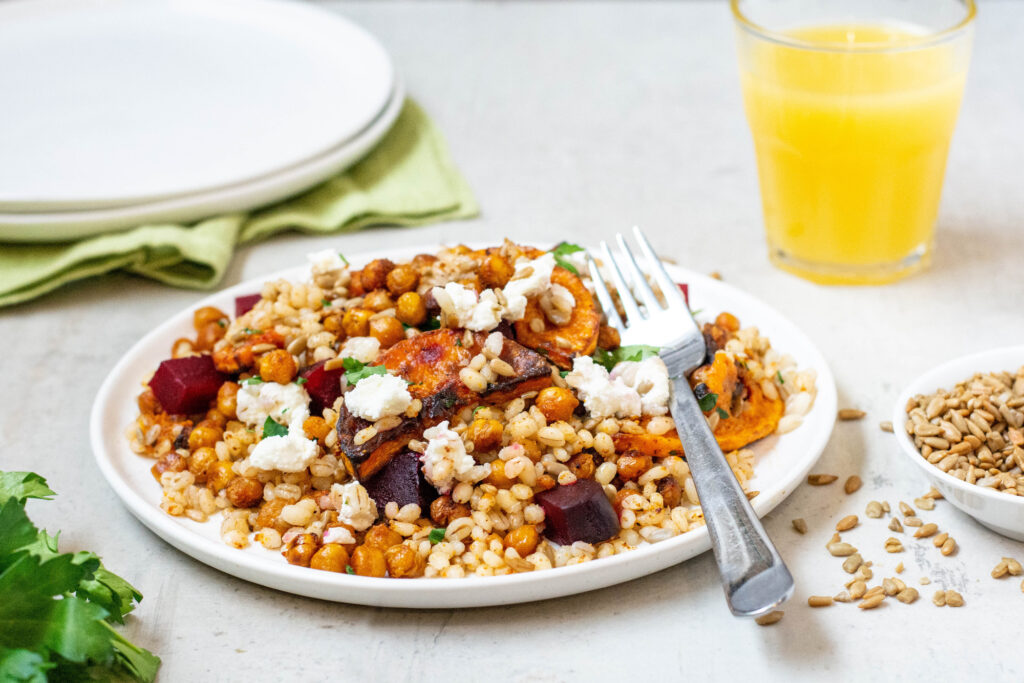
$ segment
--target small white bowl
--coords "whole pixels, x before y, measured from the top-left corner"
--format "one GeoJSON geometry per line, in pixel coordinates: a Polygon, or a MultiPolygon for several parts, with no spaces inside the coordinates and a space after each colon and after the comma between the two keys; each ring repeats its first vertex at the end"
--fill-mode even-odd
{"type": "Polygon", "coordinates": [[[919,452],[904,428],[907,418],[905,407],[909,399],[918,394],[929,394],[941,388],[949,389],[979,372],[1015,371],[1024,364],[1024,344],[987,351],[962,357],[932,369],[913,381],[900,395],[894,407],[892,422],[896,437],[903,451],[926,475],[947,500],[959,509],[975,518],[980,523],[998,533],[1016,540],[1024,541],[1024,497],[1009,495],[989,488],[967,483],[941,470],[927,461],[919,452]]]}

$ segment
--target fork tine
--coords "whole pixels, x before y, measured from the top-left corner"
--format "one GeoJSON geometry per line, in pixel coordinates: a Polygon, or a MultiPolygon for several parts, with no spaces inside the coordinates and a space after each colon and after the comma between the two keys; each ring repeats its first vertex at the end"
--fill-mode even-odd
{"type": "Polygon", "coordinates": [[[615,328],[621,331],[626,328],[614,304],[613,299],[595,262],[588,252],[587,257],[588,267],[598,300],[606,314],[610,325],[615,328]]]}
{"type": "Polygon", "coordinates": [[[642,231],[634,225],[633,232],[647,261],[651,264],[651,273],[662,291],[667,305],[670,309],[678,307],[687,308],[686,301],[675,282],[670,277],[642,231]]]}
{"type": "Polygon", "coordinates": [[[639,308],[616,262],[608,245],[605,241],[601,241],[600,245],[608,268],[612,276],[612,282],[618,292],[620,300],[626,312],[627,322],[630,324],[638,322],[643,319],[639,308]]]}
{"type": "Polygon", "coordinates": [[[661,305],[647,281],[643,272],[639,267],[626,241],[621,233],[616,233],[616,241],[623,255],[626,262],[626,266],[629,271],[633,281],[635,290],[639,292],[640,297],[647,308],[649,314],[662,309],[661,305]]]}

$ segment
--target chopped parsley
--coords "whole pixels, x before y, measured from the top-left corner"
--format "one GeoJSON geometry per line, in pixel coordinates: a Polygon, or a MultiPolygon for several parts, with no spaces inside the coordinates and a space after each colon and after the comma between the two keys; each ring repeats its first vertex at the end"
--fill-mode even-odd
{"type": "Polygon", "coordinates": [[[596,363],[603,366],[610,371],[619,363],[627,361],[641,361],[647,358],[658,355],[661,347],[646,345],[628,345],[612,350],[607,350],[599,348],[593,353],[593,358],[596,363]]]}
{"type": "Polygon", "coordinates": [[[222,328],[226,328],[228,322],[224,319],[219,319],[218,321],[217,319],[217,324],[222,328]]]}
{"type": "Polygon", "coordinates": [[[329,307],[333,304],[330,300],[325,297],[326,298],[322,298],[321,303],[324,308],[329,307]]]}
{"type": "Polygon", "coordinates": [[[710,392],[698,399],[699,406],[703,412],[709,412],[716,406],[718,398],[718,394],[710,392]]]}
{"type": "Polygon", "coordinates": [[[457,339],[456,339],[454,343],[456,347],[461,347],[463,346],[461,338],[457,339]]]}
{"type": "Polygon", "coordinates": [[[550,251],[554,256],[556,264],[578,276],[579,274],[577,268],[569,261],[564,257],[570,254],[584,251],[583,247],[563,241],[550,251]]]}
{"type": "Polygon", "coordinates": [[[346,565],[345,570],[347,574],[353,575],[356,573],[351,565],[346,565]]]}
{"type": "Polygon", "coordinates": [[[263,330],[246,327],[245,326],[244,331],[244,332],[249,335],[254,335],[261,334],[263,330]]]}
{"type": "Polygon", "coordinates": [[[304,377],[300,377],[295,380],[295,381],[297,385],[303,385],[307,383],[308,379],[304,377]]]}
{"type": "Polygon", "coordinates": [[[785,382],[781,374],[781,371],[777,370],[777,378],[780,384],[784,384],[785,382]]]}
{"type": "Polygon", "coordinates": [[[440,542],[445,538],[446,528],[433,528],[429,533],[428,537],[431,544],[436,544],[440,542]]]}
{"type": "Polygon", "coordinates": [[[344,375],[347,383],[354,386],[359,380],[375,375],[383,375],[387,373],[386,368],[382,365],[374,366],[368,365],[350,357],[345,357],[342,362],[345,371],[344,375]]]}
{"type": "Polygon", "coordinates": [[[244,384],[249,385],[261,384],[265,382],[259,375],[255,375],[243,381],[244,384]]]}
{"type": "Polygon", "coordinates": [[[272,417],[268,416],[263,426],[262,438],[265,438],[273,436],[284,436],[289,432],[287,427],[275,421],[272,417]]]}
{"type": "Polygon", "coordinates": [[[560,370],[559,373],[560,377],[565,378],[571,372],[568,370],[560,370]]]}
{"type": "Polygon", "coordinates": [[[479,411],[484,409],[486,407],[484,406],[478,406],[473,409],[472,415],[473,413],[474,417],[479,411]]]}
{"type": "Polygon", "coordinates": [[[716,408],[718,416],[722,419],[728,419],[729,417],[728,413],[726,411],[719,407],[716,408]]]}
{"type": "Polygon", "coordinates": [[[338,252],[339,257],[346,266],[350,265],[349,262],[342,252],[338,252]]]}
{"type": "Polygon", "coordinates": [[[433,330],[440,329],[441,325],[441,321],[439,316],[435,316],[427,319],[425,324],[422,329],[425,330],[433,330]]]}

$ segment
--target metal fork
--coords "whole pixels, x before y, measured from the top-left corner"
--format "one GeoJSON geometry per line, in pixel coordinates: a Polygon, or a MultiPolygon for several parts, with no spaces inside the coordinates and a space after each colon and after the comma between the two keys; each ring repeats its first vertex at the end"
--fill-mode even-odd
{"type": "Polygon", "coordinates": [[[600,242],[605,264],[626,315],[626,321],[620,316],[595,261],[588,254],[588,264],[598,299],[607,314],[610,324],[619,330],[623,344],[644,344],[661,346],[660,356],[667,365],[672,382],[671,411],[698,494],[730,609],[737,616],[755,616],[766,613],[791,596],[794,586],[792,577],[754,512],[717,443],[692,391],[687,376],[705,362],[706,350],[705,341],[677,285],[669,276],[641,231],[634,227],[634,235],[647,262],[647,271],[660,288],[665,302],[664,307],[655,294],[622,235],[615,236],[622,254],[617,258],[605,242],[600,242]]]}

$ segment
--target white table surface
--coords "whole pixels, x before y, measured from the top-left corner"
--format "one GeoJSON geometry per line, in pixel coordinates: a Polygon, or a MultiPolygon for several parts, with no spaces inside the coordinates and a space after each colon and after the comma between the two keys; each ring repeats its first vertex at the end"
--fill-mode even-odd
{"type": "Polygon", "coordinates": [[[895,285],[876,288],[823,288],[770,268],[765,256],[752,148],[742,115],[728,9],[720,2],[520,4],[365,3],[328,5],[367,26],[390,48],[413,93],[438,122],[484,209],[481,219],[414,230],[372,230],[331,239],[288,235],[238,252],[224,285],[304,261],[305,253],[331,245],[350,252],[397,243],[513,238],[589,242],[639,223],[663,253],[691,267],[715,271],[782,310],[818,343],[836,374],[841,404],[869,411],[864,421],[839,424],[815,471],[862,476],[866,486],[849,498],[838,487],[801,487],[765,521],[797,580],[797,591],[782,622],[768,629],[729,616],[710,554],[638,581],[574,597],[504,608],[423,612],[377,609],[318,602],[250,585],[197,563],[147,532],[113,496],[93,461],[87,439],[87,416],[100,382],[122,353],[152,326],[197,300],[197,294],[122,275],[91,281],[0,314],[5,356],[0,397],[0,468],[41,471],[59,495],[54,503],[31,503],[31,515],[51,530],[61,529],[64,549],[94,549],[147,596],[125,629],[128,637],[162,655],[164,681],[351,680],[825,680],[1021,680],[1024,601],[1019,579],[993,581],[988,573],[1003,554],[1024,559],[1024,545],[995,535],[942,502],[926,516],[957,537],[961,551],[944,559],[928,544],[896,556],[880,549],[889,532],[877,519],[848,535],[884,577],[903,559],[908,584],[925,575],[933,579],[917,603],[861,612],[852,604],[811,611],[806,596],[835,593],[847,576],[823,548],[837,518],[862,511],[868,499],[911,500],[928,486],[879,426],[902,385],[927,368],[956,355],[1019,341],[1024,334],[1020,162],[1024,157],[1023,3],[987,0],[980,14],[972,72],[949,163],[934,265],[927,273],[895,285]],[[967,600],[963,608],[935,608],[929,598],[936,587],[956,588],[967,600]],[[807,519],[810,533],[799,537],[789,526],[795,516],[807,519]]]}

